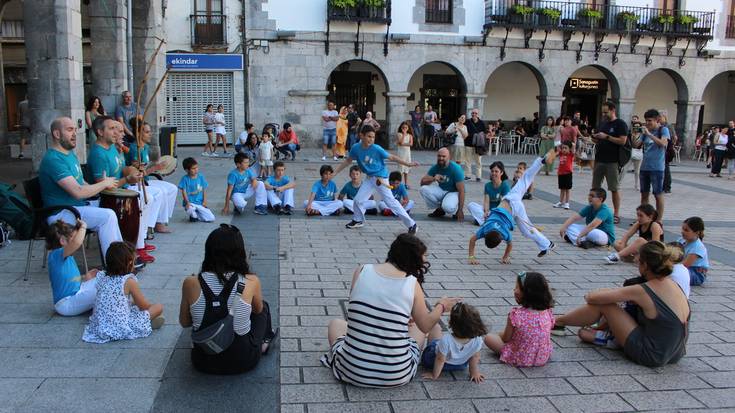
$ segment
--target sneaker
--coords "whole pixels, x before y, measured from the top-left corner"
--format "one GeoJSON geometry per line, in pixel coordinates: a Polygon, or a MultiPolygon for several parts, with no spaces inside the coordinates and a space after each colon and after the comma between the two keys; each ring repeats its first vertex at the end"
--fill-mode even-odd
{"type": "Polygon", "coordinates": [[[274,212],[278,215],[282,215],[282,208],[280,204],[273,206],[273,208],[274,212]]]}
{"type": "Polygon", "coordinates": [[[163,326],[165,322],[165,318],[163,316],[159,316],[151,320],[151,328],[154,330],[159,329],[163,326]]]}
{"type": "Polygon", "coordinates": [[[561,336],[565,336],[566,334],[566,328],[565,326],[557,325],[555,324],[552,328],[551,333],[552,335],[561,336]]]}
{"type": "Polygon", "coordinates": [[[265,205],[259,205],[254,208],[254,213],[257,215],[268,215],[267,209],[265,205]]]}
{"type": "Polygon", "coordinates": [[[336,216],[340,216],[342,212],[342,211],[343,210],[339,209],[335,211],[331,214],[329,215],[336,216]]]}
{"type": "Polygon", "coordinates": [[[596,345],[611,348],[611,345],[614,345],[614,337],[610,331],[606,330],[597,330],[595,334],[595,338],[593,342],[596,345]]]}
{"type": "Polygon", "coordinates": [[[582,241],[579,246],[584,249],[587,249],[595,247],[595,244],[592,242],[588,240],[584,240],[586,241],[582,241]]]}
{"type": "Polygon", "coordinates": [[[340,159],[336,156],[334,156],[333,159],[334,161],[338,161],[340,159]]]}
{"type": "Polygon", "coordinates": [[[533,200],[533,197],[531,193],[527,193],[523,195],[522,199],[525,200],[533,200]]]}
{"type": "Polygon", "coordinates": [[[391,210],[392,209],[387,208],[383,210],[382,213],[383,216],[392,216],[393,214],[391,210]]]}
{"type": "Polygon", "coordinates": [[[416,223],[408,229],[408,234],[414,235],[418,232],[417,231],[418,228],[416,223]]]}
{"type": "Polygon", "coordinates": [[[234,207],[233,212],[236,215],[240,215],[244,212],[244,208],[234,207]]]}
{"type": "Polygon", "coordinates": [[[612,253],[605,258],[608,264],[616,264],[620,262],[620,259],[618,254],[616,253],[612,253]]]}
{"type": "Polygon", "coordinates": [[[467,180],[471,180],[471,177],[467,176],[463,179],[467,180]]]}
{"type": "Polygon", "coordinates": [[[348,224],[345,225],[345,228],[349,229],[353,229],[360,228],[364,226],[364,222],[360,221],[351,220],[348,224]]]}
{"type": "Polygon", "coordinates": [[[292,209],[290,205],[286,205],[283,210],[283,214],[287,215],[291,215],[292,213],[292,209]]]}
{"type": "Polygon", "coordinates": [[[189,222],[198,222],[199,220],[199,219],[195,217],[191,217],[191,215],[189,218],[189,222]]]}
{"type": "Polygon", "coordinates": [[[438,218],[443,217],[446,213],[442,208],[438,208],[428,215],[431,218],[438,218]]]}
{"type": "Polygon", "coordinates": [[[537,256],[538,257],[542,257],[548,254],[548,252],[554,249],[555,248],[555,244],[552,242],[551,241],[549,247],[545,250],[539,252],[537,256]]]}
{"type": "MultiPolygon", "coordinates": [[[[366,210],[365,214],[370,215],[378,215],[378,211],[377,208],[371,208],[366,210]]],[[[352,213],[351,211],[350,213],[352,213]]]]}
{"type": "Polygon", "coordinates": [[[152,263],[156,260],[153,256],[149,255],[145,249],[137,249],[136,251],[138,258],[140,258],[145,264],[152,263]]]}
{"type": "Polygon", "coordinates": [[[145,267],[147,265],[138,257],[136,257],[135,260],[134,264],[134,268],[137,272],[138,271],[145,267]]]}
{"type": "Polygon", "coordinates": [[[145,251],[151,252],[156,250],[156,247],[154,245],[145,243],[144,246],[145,251]]]}
{"type": "Polygon", "coordinates": [[[326,161],[326,156],[322,156],[321,160],[324,161],[326,161]]]}
{"type": "Polygon", "coordinates": [[[18,159],[24,159],[24,154],[22,153],[20,153],[18,157],[18,159]]]}
{"type": "Polygon", "coordinates": [[[476,177],[476,182],[480,182],[481,180],[481,178],[480,177],[476,177]]]}
{"type": "Polygon", "coordinates": [[[568,210],[570,209],[570,204],[568,203],[564,203],[562,206],[563,209],[568,210]]]}
{"type": "Polygon", "coordinates": [[[558,202],[554,204],[553,203],[553,208],[562,208],[564,204],[562,202],[558,202]]]}
{"type": "Polygon", "coordinates": [[[210,153],[205,151],[206,152],[202,152],[201,155],[203,157],[209,157],[211,156],[210,153]]]}
{"type": "Polygon", "coordinates": [[[564,240],[569,243],[572,243],[570,237],[569,239],[568,235],[565,234],[564,236],[564,240]]]}

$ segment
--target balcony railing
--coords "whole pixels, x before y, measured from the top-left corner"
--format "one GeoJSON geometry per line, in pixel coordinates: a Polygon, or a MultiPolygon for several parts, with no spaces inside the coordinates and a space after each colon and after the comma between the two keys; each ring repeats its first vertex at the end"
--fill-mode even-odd
{"type": "Polygon", "coordinates": [[[24,39],[24,26],[22,20],[2,20],[2,24],[0,26],[0,36],[5,39],[24,39]]]}
{"type": "Polygon", "coordinates": [[[485,27],[502,26],[541,27],[562,30],[590,30],[614,32],[628,32],[640,34],[667,34],[684,37],[712,37],[715,13],[709,12],[678,10],[670,10],[642,7],[610,5],[591,5],[577,2],[534,0],[529,1],[507,0],[485,0],[485,27]],[[525,15],[517,14],[514,9],[517,4],[532,8],[533,12],[525,15]],[[556,11],[556,13],[544,13],[544,9],[556,11]],[[557,13],[560,17],[552,17],[557,13]]]}
{"type": "Polygon", "coordinates": [[[191,38],[192,46],[222,46],[227,44],[227,28],[225,15],[211,14],[196,14],[190,16],[191,24],[191,38]]]}
{"type": "Polygon", "coordinates": [[[731,39],[735,38],[735,16],[733,15],[729,15],[727,21],[726,31],[725,34],[725,38],[730,39],[731,39]]]}
{"type": "Polygon", "coordinates": [[[425,19],[426,23],[436,23],[451,24],[453,21],[452,11],[453,5],[453,0],[426,0],[425,19]]]}
{"type": "Polygon", "coordinates": [[[328,19],[334,21],[373,22],[373,23],[388,24],[390,23],[390,0],[386,0],[382,7],[360,5],[355,7],[350,7],[342,8],[333,6],[330,1],[328,3],[328,19]]]}

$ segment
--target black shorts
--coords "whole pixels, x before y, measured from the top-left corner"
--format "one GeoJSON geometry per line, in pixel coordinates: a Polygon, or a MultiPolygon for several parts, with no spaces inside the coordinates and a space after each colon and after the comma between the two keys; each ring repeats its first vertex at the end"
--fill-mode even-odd
{"type": "Polygon", "coordinates": [[[558,188],[563,190],[572,189],[573,179],[573,174],[565,174],[563,175],[558,175],[558,188]]]}

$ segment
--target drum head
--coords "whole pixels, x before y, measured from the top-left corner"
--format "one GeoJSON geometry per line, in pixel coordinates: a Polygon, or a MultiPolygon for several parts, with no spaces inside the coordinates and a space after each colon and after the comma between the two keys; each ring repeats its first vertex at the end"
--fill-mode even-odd
{"type": "Polygon", "coordinates": [[[104,195],[122,198],[127,198],[138,197],[138,193],[137,191],[121,188],[116,188],[114,189],[108,189],[101,191],[101,194],[104,195]]]}
{"type": "Polygon", "coordinates": [[[168,155],[163,155],[160,159],[158,163],[162,168],[158,171],[162,176],[167,176],[173,173],[177,166],[177,159],[172,156],[168,155]]]}

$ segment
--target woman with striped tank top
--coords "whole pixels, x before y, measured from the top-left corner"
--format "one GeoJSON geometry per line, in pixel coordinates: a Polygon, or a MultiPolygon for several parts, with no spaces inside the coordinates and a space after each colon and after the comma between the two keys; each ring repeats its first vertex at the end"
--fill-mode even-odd
{"type": "Polygon", "coordinates": [[[393,387],[407,384],[417,372],[421,350],[425,344],[426,332],[438,327],[437,323],[444,312],[450,310],[459,299],[442,297],[431,311],[427,310],[421,285],[430,265],[426,260],[426,245],[412,234],[401,234],[391,245],[386,262],[381,264],[368,264],[358,267],[354,273],[348,308],[347,321],[339,319],[330,321],[328,332],[330,351],[322,357],[322,363],[331,369],[336,378],[344,382],[363,387],[393,387]],[[411,317],[414,322],[409,324],[411,317]]]}

